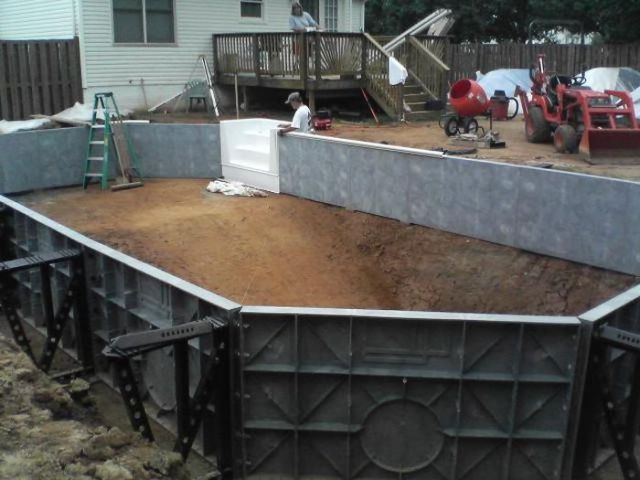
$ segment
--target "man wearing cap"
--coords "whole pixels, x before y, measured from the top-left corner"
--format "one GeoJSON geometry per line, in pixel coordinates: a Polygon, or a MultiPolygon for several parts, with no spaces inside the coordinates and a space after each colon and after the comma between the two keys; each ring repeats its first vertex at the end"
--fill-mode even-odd
{"type": "Polygon", "coordinates": [[[311,115],[310,109],[304,104],[302,96],[299,92],[293,92],[288,97],[285,103],[290,105],[295,111],[295,113],[291,124],[283,124],[279,125],[278,135],[283,135],[286,133],[294,131],[302,133],[309,133],[310,129],[311,115]]]}

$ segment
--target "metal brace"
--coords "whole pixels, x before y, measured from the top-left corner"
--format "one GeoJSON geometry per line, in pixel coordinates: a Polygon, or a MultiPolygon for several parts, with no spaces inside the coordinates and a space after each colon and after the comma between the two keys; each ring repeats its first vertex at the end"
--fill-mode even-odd
{"type": "Polygon", "coordinates": [[[0,303],[9,324],[15,340],[25,353],[30,356],[36,365],[46,373],[50,370],[53,359],[72,309],[74,305],[78,308],[77,317],[80,350],[79,354],[85,369],[91,370],[92,360],[90,338],[84,331],[88,330],[86,310],[86,300],[84,296],[84,268],[82,260],[82,252],[78,249],[67,249],[56,252],[48,252],[22,258],[0,262],[0,303]],[[17,310],[17,302],[13,294],[16,281],[10,274],[20,271],[40,267],[44,311],[47,323],[47,337],[40,358],[36,358],[26,335],[17,310]],[[72,274],[69,284],[57,312],[53,314],[53,303],[48,265],[64,261],[70,261],[72,274]]]}
{"type": "MultiPolygon", "coordinates": [[[[178,432],[174,450],[180,453],[185,460],[190,452],[208,404],[214,392],[214,385],[225,372],[224,360],[226,348],[227,323],[209,316],[199,320],[171,327],[127,334],[114,338],[101,352],[115,364],[118,385],[124,401],[132,427],[150,441],[154,439],[130,363],[132,357],[171,345],[174,347],[177,422],[178,432]],[[213,335],[213,349],[203,376],[202,376],[192,399],[189,394],[189,375],[188,340],[205,335],[213,335]]],[[[225,406],[216,401],[216,415],[225,410],[225,406]]],[[[218,442],[226,442],[227,438],[219,438],[218,442]]]]}
{"type": "Polygon", "coordinates": [[[625,480],[637,480],[640,476],[640,468],[635,455],[635,443],[640,417],[640,335],[610,326],[604,325],[597,330],[592,351],[592,360],[597,381],[600,387],[600,393],[606,422],[612,438],[614,448],[625,480]],[[605,360],[607,351],[611,347],[621,349],[633,354],[635,358],[635,363],[629,403],[625,418],[620,418],[616,403],[610,389],[611,381],[605,360]]]}

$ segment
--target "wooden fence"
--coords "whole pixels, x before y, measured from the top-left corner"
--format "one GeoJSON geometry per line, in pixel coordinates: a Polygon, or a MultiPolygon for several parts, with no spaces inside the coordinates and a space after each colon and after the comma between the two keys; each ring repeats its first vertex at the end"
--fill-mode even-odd
{"type": "Polygon", "coordinates": [[[22,41],[0,41],[0,119],[11,120],[27,119],[31,114],[42,114],[51,115],[71,106],[82,99],[81,71],[78,38],[71,40],[22,41]]]}
{"type": "Polygon", "coordinates": [[[640,44],[606,45],[599,46],[589,45],[524,44],[508,43],[496,44],[449,44],[445,58],[445,63],[451,68],[450,83],[462,78],[475,78],[475,72],[479,70],[484,73],[499,68],[529,68],[535,60],[537,54],[542,53],[546,55],[545,62],[548,70],[570,74],[578,73],[585,65],[587,69],[598,67],[630,67],[640,70],[640,44]]]}

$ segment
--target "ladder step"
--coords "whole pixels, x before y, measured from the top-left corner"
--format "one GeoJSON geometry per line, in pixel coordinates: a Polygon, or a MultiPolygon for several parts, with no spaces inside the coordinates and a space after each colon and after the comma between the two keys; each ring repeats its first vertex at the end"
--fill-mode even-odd
{"type": "Polygon", "coordinates": [[[91,128],[100,129],[104,129],[105,127],[104,125],[100,125],[96,124],[97,125],[92,125],[91,128]]]}
{"type": "Polygon", "coordinates": [[[86,172],[85,177],[101,177],[104,175],[101,173],[87,173],[86,172]]]}
{"type": "Polygon", "coordinates": [[[91,161],[104,161],[104,158],[102,157],[88,157],[88,160],[91,161]]]}
{"type": "Polygon", "coordinates": [[[90,144],[93,145],[104,145],[104,142],[102,141],[91,141],[90,144]]]}

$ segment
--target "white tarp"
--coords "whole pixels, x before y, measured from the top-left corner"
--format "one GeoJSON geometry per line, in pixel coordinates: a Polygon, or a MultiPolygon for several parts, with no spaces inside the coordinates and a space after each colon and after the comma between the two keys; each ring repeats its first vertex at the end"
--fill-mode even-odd
{"type": "Polygon", "coordinates": [[[209,183],[206,190],[212,193],[222,193],[223,195],[230,196],[257,197],[268,197],[265,192],[236,181],[228,181],[216,180],[209,183]]]}
{"type": "MultiPolygon", "coordinates": [[[[89,123],[92,121],[93,109],[92,105],[84,104],[77,102],[71,107],[50,117],[55,120],[74,122],[84,122],[89,123]]],[[[103,109],[99,108],[97,114],[97,119],[104,121],[104,113],[103,109]]],[[[126,116],[132,113],[130,110],[124,109],[120,110],[121,115],[126,116]]],[[[115,117],[115,112],[111,112],[111,116],[115,117]]]]}
{"type": "Polygon", "coordinates": [[[393,86],[393,85],[404,84],[408,76],[407,69],[397,60],[393,57],[389,57],[388,65],[389,73],[389,84],[393,86]]]}
{"type": "MultiPolygon", "coordinates": [[[[631,92],[634,101],[636,117],[640,119],[640,72],[630,68],[615,68],[601,67],[588,70],[585,73],[586,81],[585,85],[596,91],[613,90],[621,90],[631,92]]],[[[476,72],[476,79],[490,98],[496,90],[504,90],[507,96],[514,96],[516,86],[520,86],[525,92],[530,92],[532,82],[529,77],[529,69],[498,69],[483,75],[481,72],[476,72]]],[[[510,115],[515,107],[511,101],[509,110],[510,115]]],[[[523,113],[521,107],[519,113],[523,113]]]]}
{"type": "Polygon", "coordinates": [[[12,121],[0,120],[0,134],[5,134],[12,133],[20,131],[24,131],[33,130],[40,128],[49,123],[50,123],[50,119],[32,119],[34,120],[18,121],[12,121]]]}

